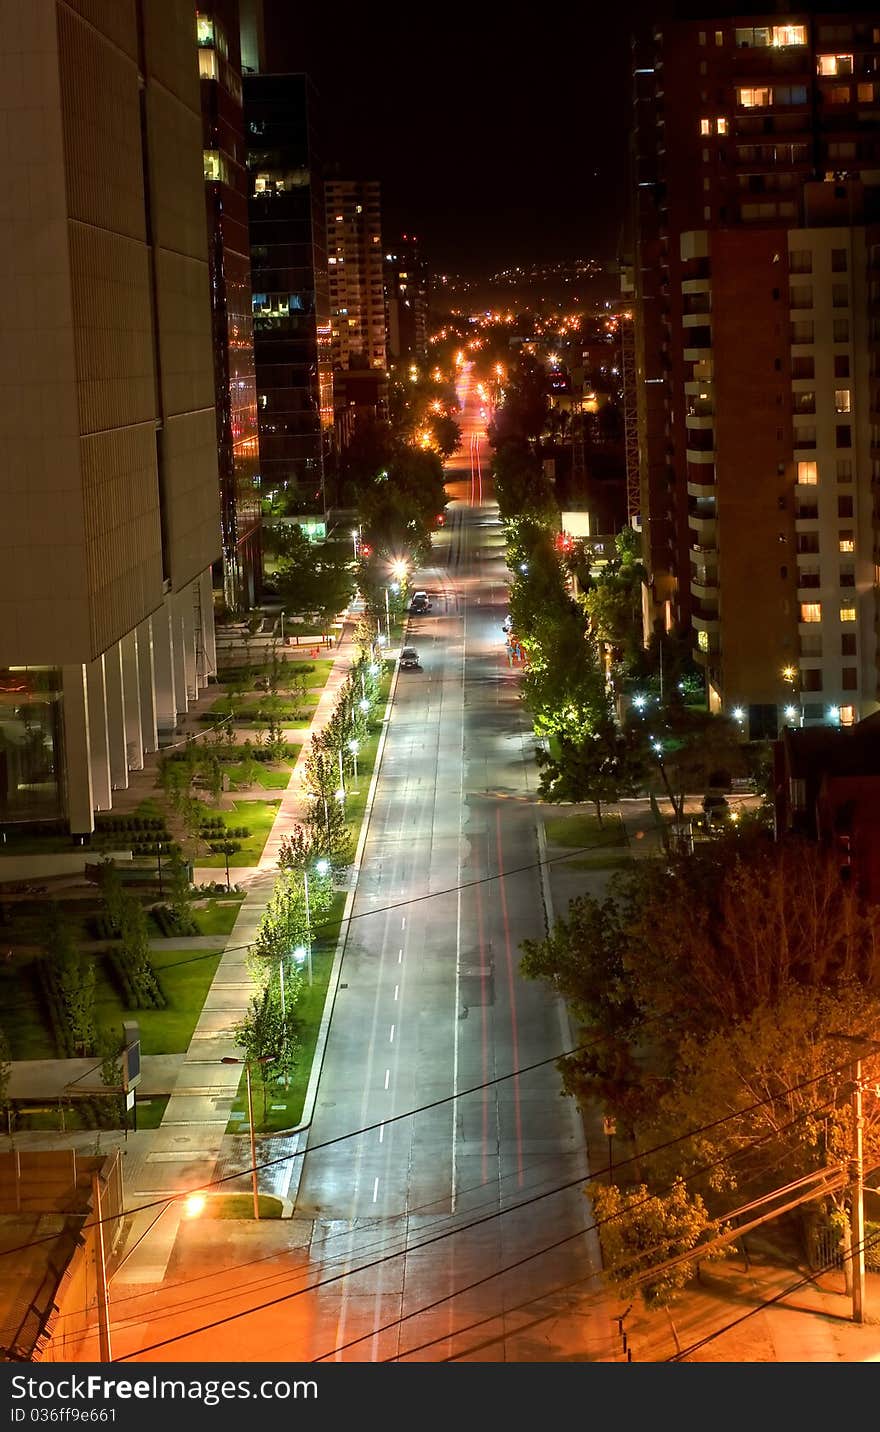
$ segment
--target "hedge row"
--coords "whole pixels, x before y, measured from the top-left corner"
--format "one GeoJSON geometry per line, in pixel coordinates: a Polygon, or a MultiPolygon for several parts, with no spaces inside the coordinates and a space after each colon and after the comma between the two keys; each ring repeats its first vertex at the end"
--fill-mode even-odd
{"type": "Polygon", "coordinates": [[[145,1008],[166,1008],[167,1000],[150,963],[138,967],[123,946],[111,946],[106,953],[108,963],[124,1004],[130,1009],[145,1008]]]}

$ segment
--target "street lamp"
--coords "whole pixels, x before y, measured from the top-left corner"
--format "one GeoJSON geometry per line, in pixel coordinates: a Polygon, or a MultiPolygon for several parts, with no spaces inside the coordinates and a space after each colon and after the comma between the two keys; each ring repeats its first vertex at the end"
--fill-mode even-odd
{"type": "Polygon", "coordinates": [[[358,703],[360,711],[365,714],[369,712],[370,708],[370,702],[364,696],[358,703]]]}
{"type": "Polygon", "coordinates": [[[285,612],[282,610],[280,614],[280,636],[282,647],[284,644],[284,624],[285,612]]]}
{"type": "Polygon", "coordinates": [[[338,757],[340,780],[340,788],[342,791],[344,797],[344,760],[342,748],[340,747],[338,751],[338,757]]]}
{"type": "Polygon", "coordinates": [[[358,545],[359,533],[359,528],[351,529],[351,534],[353,542],[354,557],[356,562],[359,555],[358,545]]]}
{"type": "Polygon", "coordinates": [[[358,773],[357,758],[359,750],[359,743],[357,739],[351,739],[348,743],[348,748],[352,755],[354,771],[353,778],[356,783],[358,778],[358,773]]]}
{"type": "Polygon", "coordinates": [[[260,1217],[255,1135],[253,1113],[252,1090],[250,1071],[250,1062],[261,1065],[265,1065],[272,1062],[271,1056],[263,1056],[251,1061],[231,1056],[223,1056],[220,1062],[227,1065],[243,1065],[245,1069],[249,1126],[251,1157],[251,1170],[254,1216],[257,1221],[260,1217]]]}

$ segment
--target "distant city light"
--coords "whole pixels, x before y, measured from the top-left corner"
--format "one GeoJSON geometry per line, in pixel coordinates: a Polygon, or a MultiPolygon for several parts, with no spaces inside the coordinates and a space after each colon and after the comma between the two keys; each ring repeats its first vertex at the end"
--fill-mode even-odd
{"type": "Polygon", "coordinates": [[[733,709],[732,714],[733,719],[739,722],[743,721],[745,718],[745,712],[743,708],[738,706],[733,709]]]}

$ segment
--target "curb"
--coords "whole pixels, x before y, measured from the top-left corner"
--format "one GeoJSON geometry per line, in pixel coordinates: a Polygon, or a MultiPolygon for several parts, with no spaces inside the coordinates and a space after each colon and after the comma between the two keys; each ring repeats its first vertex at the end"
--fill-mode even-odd
{"type": "MultiPolygon", "coordinates": [[[[306,1132],[311,1124],[334,1009],[340,981],[341,969],[349,934],[351,909],[356,895],[363,850],[368,834],[371,816],[389,725],[389,717],[395,694],[400,667],[397,659],[382,720],[382,731],[378,745],[359,836],[352,866],[352,876],[341,920],[341,930],[328,983],[324,1009],[316,1042],[309,1082],[304,1101],[302,1121],[292,1129],[283,1131],[284,1137],[306,1132]]],[[[292,1174],[291,1181],[299,1182],[299,1175],[292,1174]]],[[[302,1170],[302,1158],[299,1164],[299,1174],[302,1170]]],[[[303,1158],[308,1150],[302,1149],[303,1158]]],[[[294,1192],[293,1203],[295,1207],[296,1196],[294,1192]]]]}

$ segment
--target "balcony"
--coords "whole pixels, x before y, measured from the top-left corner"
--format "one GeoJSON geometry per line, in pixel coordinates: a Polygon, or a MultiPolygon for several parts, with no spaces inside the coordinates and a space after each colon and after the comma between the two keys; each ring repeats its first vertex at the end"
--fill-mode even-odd
{"type": "Polygon", "coordinates": [[[711,280],[709,277],[685,278],[681,283],[681,291],[683,295],[698,294],[709,294],[711,291],[711,280]]]}
{"type": "Polygon", "coordinates": [[[699,465],[714,464],[715,458],[715,447],[704,450],[687,447],[686,450],[686,459],[688,464],[699,465]]]}
{"type": "Polygon", "coordinates": [[[717,603],[718,597],[718,575],[717,570],[691,568],[690,589],[692,596],[698,600],[701,610],[706,611],[713,610],[717,603]]]}
{"type": "Polygon", "coordinates": [[[702,516],[694,514],[688,514],[688,524],[692,537],[691,550],[701,552],[711,552],[716,550],[717,536],[716,516],[702,516]]]}
{"type": "Polygon", "coordinates": [[[689,406],[686,416],[686,427],[694,430],[711,430],[714,421],[713,404],[705,402],[701,403],[698,402],[689,406]],[[690,411],[692,405],[694,410],[690,411]]]}

